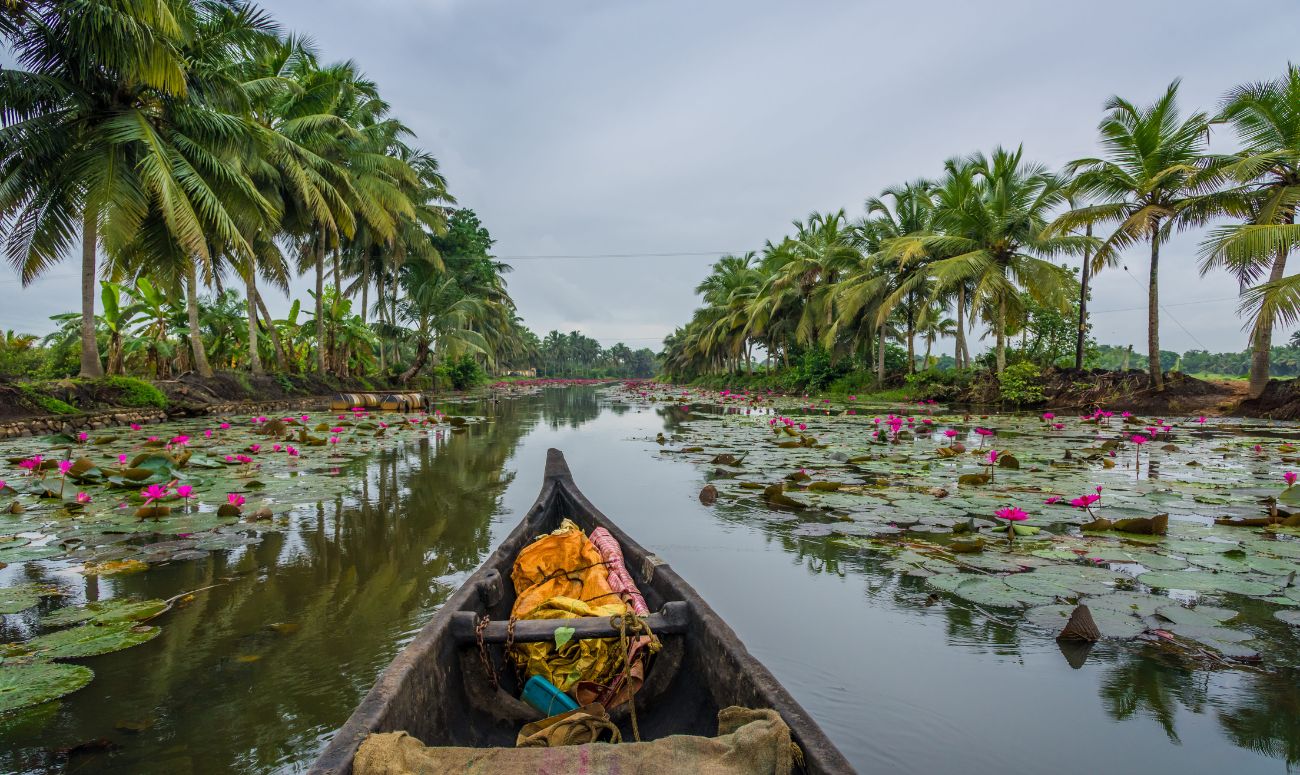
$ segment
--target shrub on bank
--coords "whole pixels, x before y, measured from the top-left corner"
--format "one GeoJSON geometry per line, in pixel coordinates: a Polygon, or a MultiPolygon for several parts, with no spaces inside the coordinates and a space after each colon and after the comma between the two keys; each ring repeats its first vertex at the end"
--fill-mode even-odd
{"type": "Polygon", "coordinates": [[[1040,367],[1032,362],[1025,361],[1007,366],[998,378],[1000,395],[1003,401],[1020,405],[1038,404],[1045,400],[1045,385],[1040,367]]]}
{"type": "Polygon", "coordinates": [[[16,387],[22,395],[25,401],[43,411],[53,414],[77,414],[79,410],[64,401],[49,395],[37,385],[32,383],[17,383],[16,387]]]}
{"type": "Polygon", "coordinates": [[[166,408],[168,401],[165,395],[151,383],[136,378],[123,376],[106,376],[92,382],[97,385],[114,391],[118,394],[115,403],[121,406],[130,407],[147,407],[166,408]]]}

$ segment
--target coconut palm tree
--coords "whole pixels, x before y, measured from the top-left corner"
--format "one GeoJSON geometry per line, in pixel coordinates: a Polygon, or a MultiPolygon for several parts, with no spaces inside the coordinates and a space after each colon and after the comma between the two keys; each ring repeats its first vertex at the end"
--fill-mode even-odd
{"type": "Polygon", "coordinates": [[[1041,165],[1023,161],[1023,151],[998,148],[989,156],[978,154],[946,162],[947,173],[936,189],[933,232],[890,239],[881,250],[902,260],[919,255],[943,256],[929,263],[929,270],[939,289],[963,286],[971,288],[970,305],[991,323],[996,342],[996,368],[999,375],[1006,366],[1007,318],[1022,316],[1020,288],[1042,303],[1069,308],[1063,293],[1070,288],[1069,272],[1047,259],[1063,254],[1081,253],[1090,242],[1085,236],[1045,234],[1052,211],[1065,202],[1064,182],[1041,165]]]}
{"type": "Polygon", "coordinates": [[[1099,244],[1092,258],[1094,271],[1118,263],[1122,250],[1144,240],[1150,245],[1148,289],[1148,343],[1150,380],[1156,391],[1164,390],[1159,347],[1159,269],[1160,247],[1175,231],[1205,221],[1207,206],[1200,196],[1213,182],[1204,156],[1209,118],[1201,111],[1180,119],[1177,101],[1179,82],[1175,79],[1159,99],[1142,108],[1116,95],[1105,106],[1107,113],[1098,127],[1105,156],[1077,159],[1066,168],[1078,177],[1072,189],[1093,203],[1067,211],[1052,224],[1052,234],[1061,234],[1091,224],[1115,224],[1115,230],[1099,244]]]}
{"type": "MultiPolygon", "coordinates": [[[[1223,267],[1237,275],[1243,286],[1258,284],[1262,279],[1274,289],[1288,287],[1282,283],[1291,246],[1300,240],[1300,227],[1295,224],[1296,204],[1300,197],[1300,68],[1292,64],[1280,79],[1238,86],[1225,96],[1216,123],[1229,123],[1242,147],[1236,155],[1220,160],[1222,176],[1238,184],[1218,196],[1224,213],[1239,215],[1243,221],[1213,229],[1201,246],[1201,274],[1223,267]]],[[[1261,296],[1251,296],[1254,301],[1247,309],[1251,322],[1251,360],[1248,396],[1257,399],[1269,381],[1275,303],[1266,303],[1261,296]]]]}
{"type": "Polygon", "coordinates": [[[7,255],[26,285],[67,255],[79,235],[81,246],[81,374],[90,378],[104,374],[94,330],[99,246],[118,247],[133,239],[152,202],[166,203],[174,231],[198,251],[203,229],[192,209],[178,204],[186,189],[162,148],[141,145],[140,134],[151,135],[150,108],[160,100],[183,100],[187,92],[185,64],[180,48],[185,0],[132,0],[96,5],[92,14],[78,4],[38,0],[9,8],[0,27],[17,65],[0,71],[0,228],[6,235],[7,255]]]}

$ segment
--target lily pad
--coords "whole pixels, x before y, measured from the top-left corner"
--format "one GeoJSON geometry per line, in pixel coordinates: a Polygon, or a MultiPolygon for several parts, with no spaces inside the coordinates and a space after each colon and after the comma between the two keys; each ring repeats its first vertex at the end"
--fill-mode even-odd
{"type": "Polygon", "coordinates": [[[1230,593],[1251,596],[1265,596],[1275,593],[1280,585],[1244,577],[1240,574],[1226,573],[1213,573],[1206,571],[1155,571],[1141,574],[1137,579],[1142,583],[1152,587],[1164,589],[1178,589],[1204,593],[1230,593]]]}
{"type": "Polygon", "coordinates": [[[0,715],[5,713],[51,701],[72,693],[86,686],[94,677],[93,671],[83,666],[48,662],[38,662],[29,664],[0,663],[0,715]]]}
{"type": "Polygon", "coordinates": [[[151,618],[166,609],[167,603],[161,600],[143,600],[139,601],[122,598],[116,598],[108,600],[91,602],[81,606],[61,608],[41,618],[41,625],[47,627],[63,627],[84,622],[93,622],[99,624],[127,621],[139,621],[151,618]]]}
{"type": "Polygon", "coordinates": [[[1054,598],[1014,588],[998,577],[969,574],[943,574],[928,578],[926,582],[930,586],[976,604],[1000,608],[1022,608],[1050,603],[1054,598]]]}
{"type": "Polygon", "coordinates": [[[92,622],[40,636],[19,644],[11,644],[5,649],[12,654],[36,656],[47,659],[62,659],[94,656],[113,652],[145,643],[157,636],[162,631],[159,627],[139,624],[129,621],[118,621],[102,624],[92,622]]]}
{"type": "Polygon", "coordinates": [[[0,614],[14,614],[37,605],[42,597],[54,596],[60,594],[57,588],[45,585],[33,584],[24,584],[12,587],[0,588],[0,614]]]}

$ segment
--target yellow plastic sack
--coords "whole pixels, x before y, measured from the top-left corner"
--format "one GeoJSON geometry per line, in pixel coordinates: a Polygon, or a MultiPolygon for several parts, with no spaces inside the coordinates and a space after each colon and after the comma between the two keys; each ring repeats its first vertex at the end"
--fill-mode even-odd
{"type": "MultiPolygon", "coordinates": [[[[512,569],[512,580],[517,596],[511,615],[517,619],[561,619],[594,616],[610,617],[624,614],[628,609],[613,590],[599,552],[576,524],[567,518],[556,531],[540,538],[521,550],[512,569]]],[[[568,691],[580,681],[609,685],[623,668],[623,654],[619,639],[583,640],[572,639],[558,647],[553,640],[512,646],[511,657],[529,675],[541,675],[562,691],[568,691]]]]}

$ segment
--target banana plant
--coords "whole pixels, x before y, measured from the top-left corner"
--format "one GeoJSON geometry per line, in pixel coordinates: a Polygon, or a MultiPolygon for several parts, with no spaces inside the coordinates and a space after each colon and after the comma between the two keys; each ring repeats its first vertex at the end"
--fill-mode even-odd
{"type": "Polygon", "coordinates": [[[102,329],[108,332],[109,340],[107,374],[112,375],[120,375],[125,373],[124,364],[124,339],[129,329],[137,323],[144,308],[140,303],[122,303],[124,295],[123,288],[120,284],[101,280],[101,312],[97,318],[102,329]]]}
{"type": "Polygon", "coordinates": [[[141,277],[135,282],[135,287],[127,291],[127,295],[138,305],[141,316],[136,327],[131,333],[138,339],[125,348],[128,354],[142,353],[151,364],[158,378],[163,378],[169,375],[171,361],[175,355],[176,349],[171,337],[173,320],[177,315],[177,309],[166,293],[156,288],[148,278],[141,277]]]}

